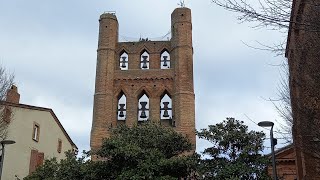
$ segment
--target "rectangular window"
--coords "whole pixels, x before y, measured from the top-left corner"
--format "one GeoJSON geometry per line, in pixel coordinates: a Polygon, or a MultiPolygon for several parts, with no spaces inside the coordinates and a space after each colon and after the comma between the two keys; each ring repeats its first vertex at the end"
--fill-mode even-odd
{"type": "Polygon", "coordinates": [[[62,140],[60,139],[58,139],[58,143],[57,152],[60,153],[61,153],[62,147],[62,140]]]}
{"type": "Polygon", "coordinates": [[[29,174],[30,174],[36,170],[36,168],[42,165],[43,165],[44,159],[44,153],[42,152],[38,152],[38,150],[36,150],[32,149],[31,152],[30,160],[29,169],[29,174]]]}
{"type": "Polygon", "coordinates": [[[36,123],[34,123],[33,128],[33,130],[32,139],[37,142],[39,141],[40,129],[40,125],[36,123]]]}

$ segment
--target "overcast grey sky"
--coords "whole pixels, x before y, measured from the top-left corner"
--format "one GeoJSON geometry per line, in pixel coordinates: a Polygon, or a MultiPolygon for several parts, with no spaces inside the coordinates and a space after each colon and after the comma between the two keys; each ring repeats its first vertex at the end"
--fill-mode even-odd
{"type": "MultiPolygon", "coordinates": [[[[177,6],[178,0],[92,0],[88,1],[68,0],[57,0],[53,1],[45,0],[12,0],[14,1],[0,1],[0,63],[16,75],[16,80],[21,96],[21,103],[52,108],[68,133],[81,150],[89,150],[89,143],[92,115],[98,30],[98,21],[100,14],[106,11],[115,11],[118,19],[120,37],[160,37],[166,34],[170,29],[170,14],[177,6]]],[[[186,5],[192,10],[193,30],[194,62],[194,80],[196,99],[196,129],[204,128],[208,125],[217,123],[230,116],[246,122],[252,130],[264,130],[248,120],[245,114],[256,122],[264,120],[271,120],[280,119],[272,103],[264,99],[277,98],[277,88],[279,84],[279,68],[271,65],[282,64],[283,57],[276,57],[272,53],[253,49],[244,45],[241,41],[254,46],[257,40],[266,44],[278,43],[282,41],[285,35],[263,29],[251,29],[255,24],[239,23],[236,18],[236,14],[228,12],[212,4],[210,0],[187,0],[186,5]]],[[[197,150],[201,151],[206,144],[199,140],[197,150]]]]}

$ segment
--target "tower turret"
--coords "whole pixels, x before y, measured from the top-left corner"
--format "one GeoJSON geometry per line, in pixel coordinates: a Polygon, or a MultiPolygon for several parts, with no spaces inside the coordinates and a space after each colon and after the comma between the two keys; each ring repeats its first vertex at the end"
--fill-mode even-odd
{"type": "Polygon", "coordinates": [[[96,77],[95,86],[93,118],[91,133],[91,148],[94,149],[100,147],[103,139],[108,135],[107,131],[109,127],[113,124],[112,118],[112,114],[105,110],[113,110],[113,104],[108,102],[113,102],[113,79],[115,64],[116,49],[118,41],[118,23],[117,19],[115,15],[111,13],[105,13],[100,16],[99,37],[97,55],[96,77]]]}
{"type": "Polygon", "coordinates": [[[176,8],[171,15],[171,25],[172,31],[171,48],[171,52],[174,62],[174,68],[175,74],[174,81],[175,85],[174,104],[175,123],[177,131],[187,135],[193,144],[195,144],[195,108],[194,103],[195,99],[193,81],[193,58],[192,35],[192,29],[191,10],[188,8],[176,8]]]}

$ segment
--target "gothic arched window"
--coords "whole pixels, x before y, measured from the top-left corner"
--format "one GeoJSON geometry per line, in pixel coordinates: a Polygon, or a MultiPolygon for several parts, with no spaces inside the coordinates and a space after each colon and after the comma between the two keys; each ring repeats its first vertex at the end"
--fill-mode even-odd
{"type": "Polygon", "coordinates": [[[120,56],[120,59],[119,66],[121,70],[128,70],[128,55],[124,50],[123,52],[120,56]]]}
{"type": "Polygon", "coordinates": [[[149,54],[145,49],[141,55],[140,62],[140,68],[143,69],[149,69],[149,54]]]}
{"type": "Polygon", "coordinates": [[[160,103],[160,119],[172,119],[172,100],[170,96],[166,93],[162,96],[160,103]]]}
{"type": "Polygon", "coordinates": [[[161,62],[161,69],[169,69],[171,64],[170,63],[170,55],[168,51],[166,50],[164,50],[161,54],[161,58],[160,56],[161,62]]]}
{"type": "Polygon", "coordinates": [[[143,93],[140,97],[138,103],[138,121],[147,121],[149,117],[149,97],[145,94],[147,93],[143,93]]]}
{"type": "Polygon", "coordinates": [[[118,104],[117,108],[118,106],[117,115],[117,120],[126,120],[126,97],[124,93],[122,91],[118,97],[118,104]]]}

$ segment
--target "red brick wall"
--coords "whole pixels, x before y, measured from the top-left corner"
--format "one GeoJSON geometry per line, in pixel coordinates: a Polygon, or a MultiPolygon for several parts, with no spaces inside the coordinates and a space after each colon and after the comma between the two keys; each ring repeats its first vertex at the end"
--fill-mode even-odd
{"type": "Polygon", "coordinates": [[[17,104],[19,104],[20,96],[20,94],[18,92],[18,88],[14,85],[13,84],[9,90],[8,90],[6,98],[6,101],[9,102],[17,104]]]}
{"type": "Polygon", "coordinates": [[[319,33],[320,27],[320,15],[319,2],[310,0],[294,0],[293,5],[292,16],[290,30],[286,55],[289,63],[291,99],[294,123],[293,124],[293,137],[296,154],[296,162],[299,179],[320,179],[320,144],[318,140],[320,136],[320,78],[319,72],[320,66],[320,37],[319,33]],[[318,3],[318,6],[317,6],[313,3],[318,3]]]}
{"type": "Polygon", "coordinates": [[[156,122],[160,122],[160,103],[161,97],[165,91],[169,92],[172,98],[173,106],[173,119],[175,126],[166,121],[162,122],[167,126],[171,126],[188,137],[195,146],[195,110],[194,99],[193,76],[193,59],[192,36],[191,9],[185,8],[179,8],[174,10],[171,16],[172,24],[172,37],[170,41],[151,41],[129,42],[118,42],[118,22],[115,16],[110,14],[103,14],[100,18],[100,26],[96,78],[96,84],[94,102],[94,110],[92,127],[91,132],[91,148],[95,149],[101,146],[102,139],[110,136],[108,128],[115,126],[120,123],[124,123],[130,126],[137,123],[138,98],[142,91],[146,92],[149,98],[150,106],[150,115],[149,120],[156,122]],[[127,108],[127,117],[125,122],[122,121],[118,123],[117,116],[118,96],[122,91],[126,96],[127,108]],[[140,55],[145,50],[150,54],[150,70],[140,70],[140,55]],[[170,61],[171,65],[170,69],[160,69],[160,57],[163,50],[167,50],[170,55],[170,61]],[[129,70],[120,70],[119,65],[120,54],[124,51],[128,54],[129,70]]]}

